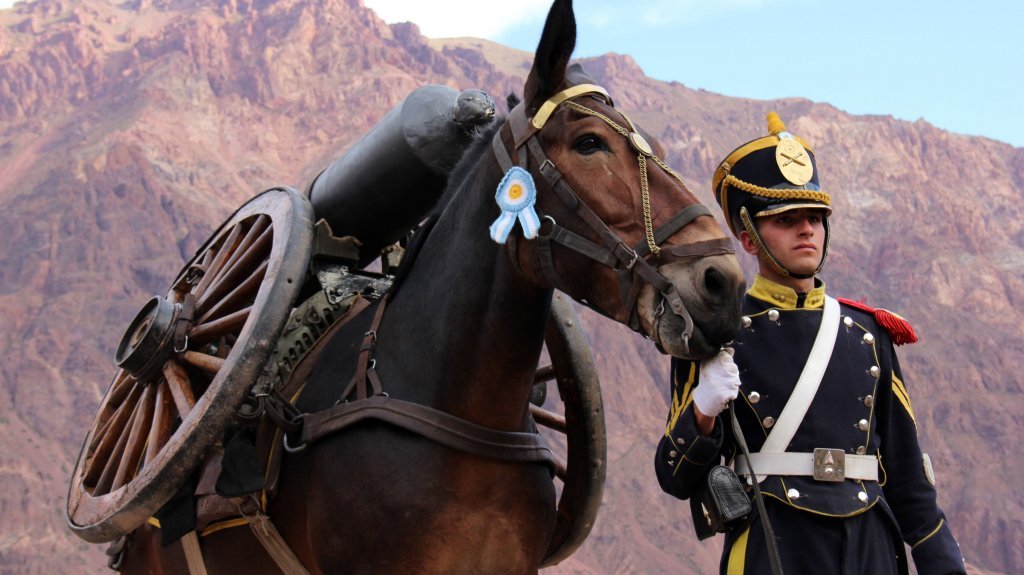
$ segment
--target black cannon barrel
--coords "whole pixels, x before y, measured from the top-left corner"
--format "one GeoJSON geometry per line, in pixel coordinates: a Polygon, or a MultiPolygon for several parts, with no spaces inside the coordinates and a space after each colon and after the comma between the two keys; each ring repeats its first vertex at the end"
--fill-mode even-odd
{"type": "Polygon", "coordinates": [[[317,219],[326,219],[336,236],[354,235],[362,244],[360,251],[361,266],[375,259],[380,250],[398,240],[429,213],[444,191],[450,172],[472,140],[473,132],[495,119],[495,103],[487,94],[479,90],[467,90],[460,93],[446,86],[426,85],[415,90],[360,139],[343,155],[318,175],[307,190],[317,219]]]}

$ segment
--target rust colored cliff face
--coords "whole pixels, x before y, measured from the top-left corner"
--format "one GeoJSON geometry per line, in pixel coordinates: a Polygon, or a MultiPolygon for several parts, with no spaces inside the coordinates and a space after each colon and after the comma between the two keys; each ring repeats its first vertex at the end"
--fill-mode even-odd
{"type": "MultiPolygon", "coordinates": [[[[387,26],[357,0],[91,0],[39,0],[0,12],[0,224],[5,233],[0,264],[0,494],[0,564],[15,573],[102,572],[102,548],[81,543],[63,526],[65,488],[82,438],[114,369],[110,358],[123,329],[142,303],[166,284],[213,229],[251,195],[274,185],[301,187],[413,89],[427,82],[486,89],[501,103],[508,92],[521,90],[528,55],[478,41],[428,42],[412,24],[387,26]]],[[[923,341],[900,352],[925,445],[936,465],[942,503],[970,565],[995,573],[1024,571],[1024,496],[1016,487],[1024,465],[1009,449],[1024,430],[1017,360],[1024,356],[1024,235],[1020,199],[1024,190],[1024,151],[999,142],[943,132],[924,122],[907,123],[884,116],[851,116],[829,105],[796,99],[766,102],[733,98],[649,79],[629,56],[610,55],[583,62],[590,73],[615,96],[617,104],[665,145],[668,159],[702,200],[713,205],[708,183],[715,164],[737,144],[763,132],[765,112],[777,109],[791,130],[812,143],[836,208],[833,254],[823,275],[833,293],[895,310],[913,322],[923,341]]],[[[583,313],[603,382],[609,441],[609,468],[604,507],[591,537],[578,553],[551,573],[707,573],[717,564],[719,542],[696,542],[685,505],[659,492],[650,461],[666,415],[668,360],[625,328],[583,313]]]]}

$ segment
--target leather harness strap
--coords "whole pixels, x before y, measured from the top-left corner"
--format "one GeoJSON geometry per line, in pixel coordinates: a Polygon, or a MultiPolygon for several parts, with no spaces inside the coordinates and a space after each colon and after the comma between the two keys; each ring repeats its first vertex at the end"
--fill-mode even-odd
{"type": "Polygon", "coordinates": [[[554,455],[538,433],[502,431],[483,427],[434,408],[389,397],[384,394],[352,402],[340,403],[327,410],[304,415],[304,423],[301,438],[303,446],[362,421],[371,420],[382,421],[412,432],[451,448],[488,458],[516,462],[542,462],[554,465],[554,455]]]}
{"type": "Polygon", "coordinates": [[[354,391],[358,400],[366,399],[367,397],[380,395],[384,392],[375,368],[376,363],[373,356],[376,350],[377,332],[389,297],[385,296],[380,303],[372,321],[370,328],[364,335],[359,354],[356,373],[341,395],[339,401],[346,400],[354,391]],[[367,394],[367,383],[369,383],[373,394],[367,394]]]}
{"type": "Polygon", "coordinates": [[[326,410],[301,415],[300,446],[292,448],[286,435],[286,450],[296,451],[315,441],[362,421],[371,419],[386,422],[452,448],[488,458],[519,462],[544,462],[554,466],[555,457],[539,434],[527,432],[508,432],[484,427],[431,407],[389,397],[384,391],[375,368],[374,352],[376,348],[377,334],[389,298],[385,297],[380,303],[363,341],[355,375],[334,406],[326,410]],[[354,401],[348,400],[354,394],[354,401]]]}
{"type": "Polygon", "coordinates": [[[180,305],[179,312],[176,319],[173,334],[174,350],[186,350],[188,343],[188,333],[192,330],[196,306],[196,299],[193,293],[189,292],[185,296],[180,305]]]}
{"type": "Polygon", "coordinates": [[[543,462],[555,468],[555,456],[538,433],[502,431],[484,427],[431,407],[389,397],[384,391],[375,367],[375,357],[377,334],[389,299],[386,295],[380,303],[362,343],[355,374],[333,407],[317,412],[300,414],[297,419],[300,431],[286,434],[284,442],[286,451],[295,452],[324,437],[366,420],[379,420],[415,433],[448,447],[488,458],[517,462],[543,462]],[[299,440],[297,447],[290,444],[297,435],[299,440]]]}

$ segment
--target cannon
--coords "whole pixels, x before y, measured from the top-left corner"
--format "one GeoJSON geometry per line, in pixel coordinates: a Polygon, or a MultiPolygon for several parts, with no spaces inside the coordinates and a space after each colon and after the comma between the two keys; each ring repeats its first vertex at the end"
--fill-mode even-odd
{"type": "MultiPolygon", "coordinates": [[[[66,511],[68,525],[75,534],[92,543],[115,541],[148,522],[197,472],[205,457],[221,442],[226,429],[259,415],[260,398],[289,384],[296,366],[331,326],[349,314],[353,297],[379,298],[388,288],[393,277],[361,269],[417,226],[437,203],[461,154],[473,141],[474,132],[494,120],[494,102],[480,90],[457,91],[443,86],[425,86],[412,93],[301,191],[285,186],[270,189],[252,198],[224,221],[173,278],[166,293],[151,298],[130,323],[117,349],[115,374],[86,435],[70,482],[66,511]]],[[[550,439],[567,455],[559,457],[556,473],[563,483],[559,491],[559,520],[548,561],[554,563],[570,555],[585,539],[596,517],[604,485],[605,435],[600,389],[590,350],[568,298],[556,298],[546,338],[548,364],[537,366],[537,394],[531,410],[537,424],[556,433],[550,439]],[[562,406],[551,410],[543,408],[546,384],[556,381],[562,406]]]]}

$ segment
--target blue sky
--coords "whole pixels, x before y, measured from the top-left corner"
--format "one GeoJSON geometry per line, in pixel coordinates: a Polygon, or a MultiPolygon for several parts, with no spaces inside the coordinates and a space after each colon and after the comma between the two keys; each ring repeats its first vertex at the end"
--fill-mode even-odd
{"type": "MultiPolygon", "coordinates": [[[[831,104],[851,114],[881,114],[912,121],[922,118],[940,128],[959,133],[985,136],[1024,148],[1024,1],[883,0],[577,0],[578,40],[576,56],[590,56],[610,52],[631,54],[649,76],[731,96],[761,99],[800,97],[831,104]]],[[[388,0],[363,0],[388,22],[412,20],[430,37],[465,36],[485,37],[529,52],[535,48],[550,0],[521,0],[495,3],[470,0],[434,0],[427,2],[388,0]],[[501,6],[492,14],[489,6],[501,6]]]]}
{"type": "MultiPolygon", "coordinates": [[[[761,99],[800,97],[831,104],[851,114],[888,114],[910,122],[922,118],[940,128],[960,133],[985,136],[1024,148],[1024,0],[577,0],[578,38],[577,57],[613,52],[632,55],[649,76],[731,96],[761,99]]],[[[516,0],[512,2],[473,0],[363,0],[388,22],[413,21],[430,37],[471,36],[486,38],[527,51],[534,51],[550,0],[516,0]]],[[[0,0],[0,8],[9,7],[14,0],[0,0]]]]}

